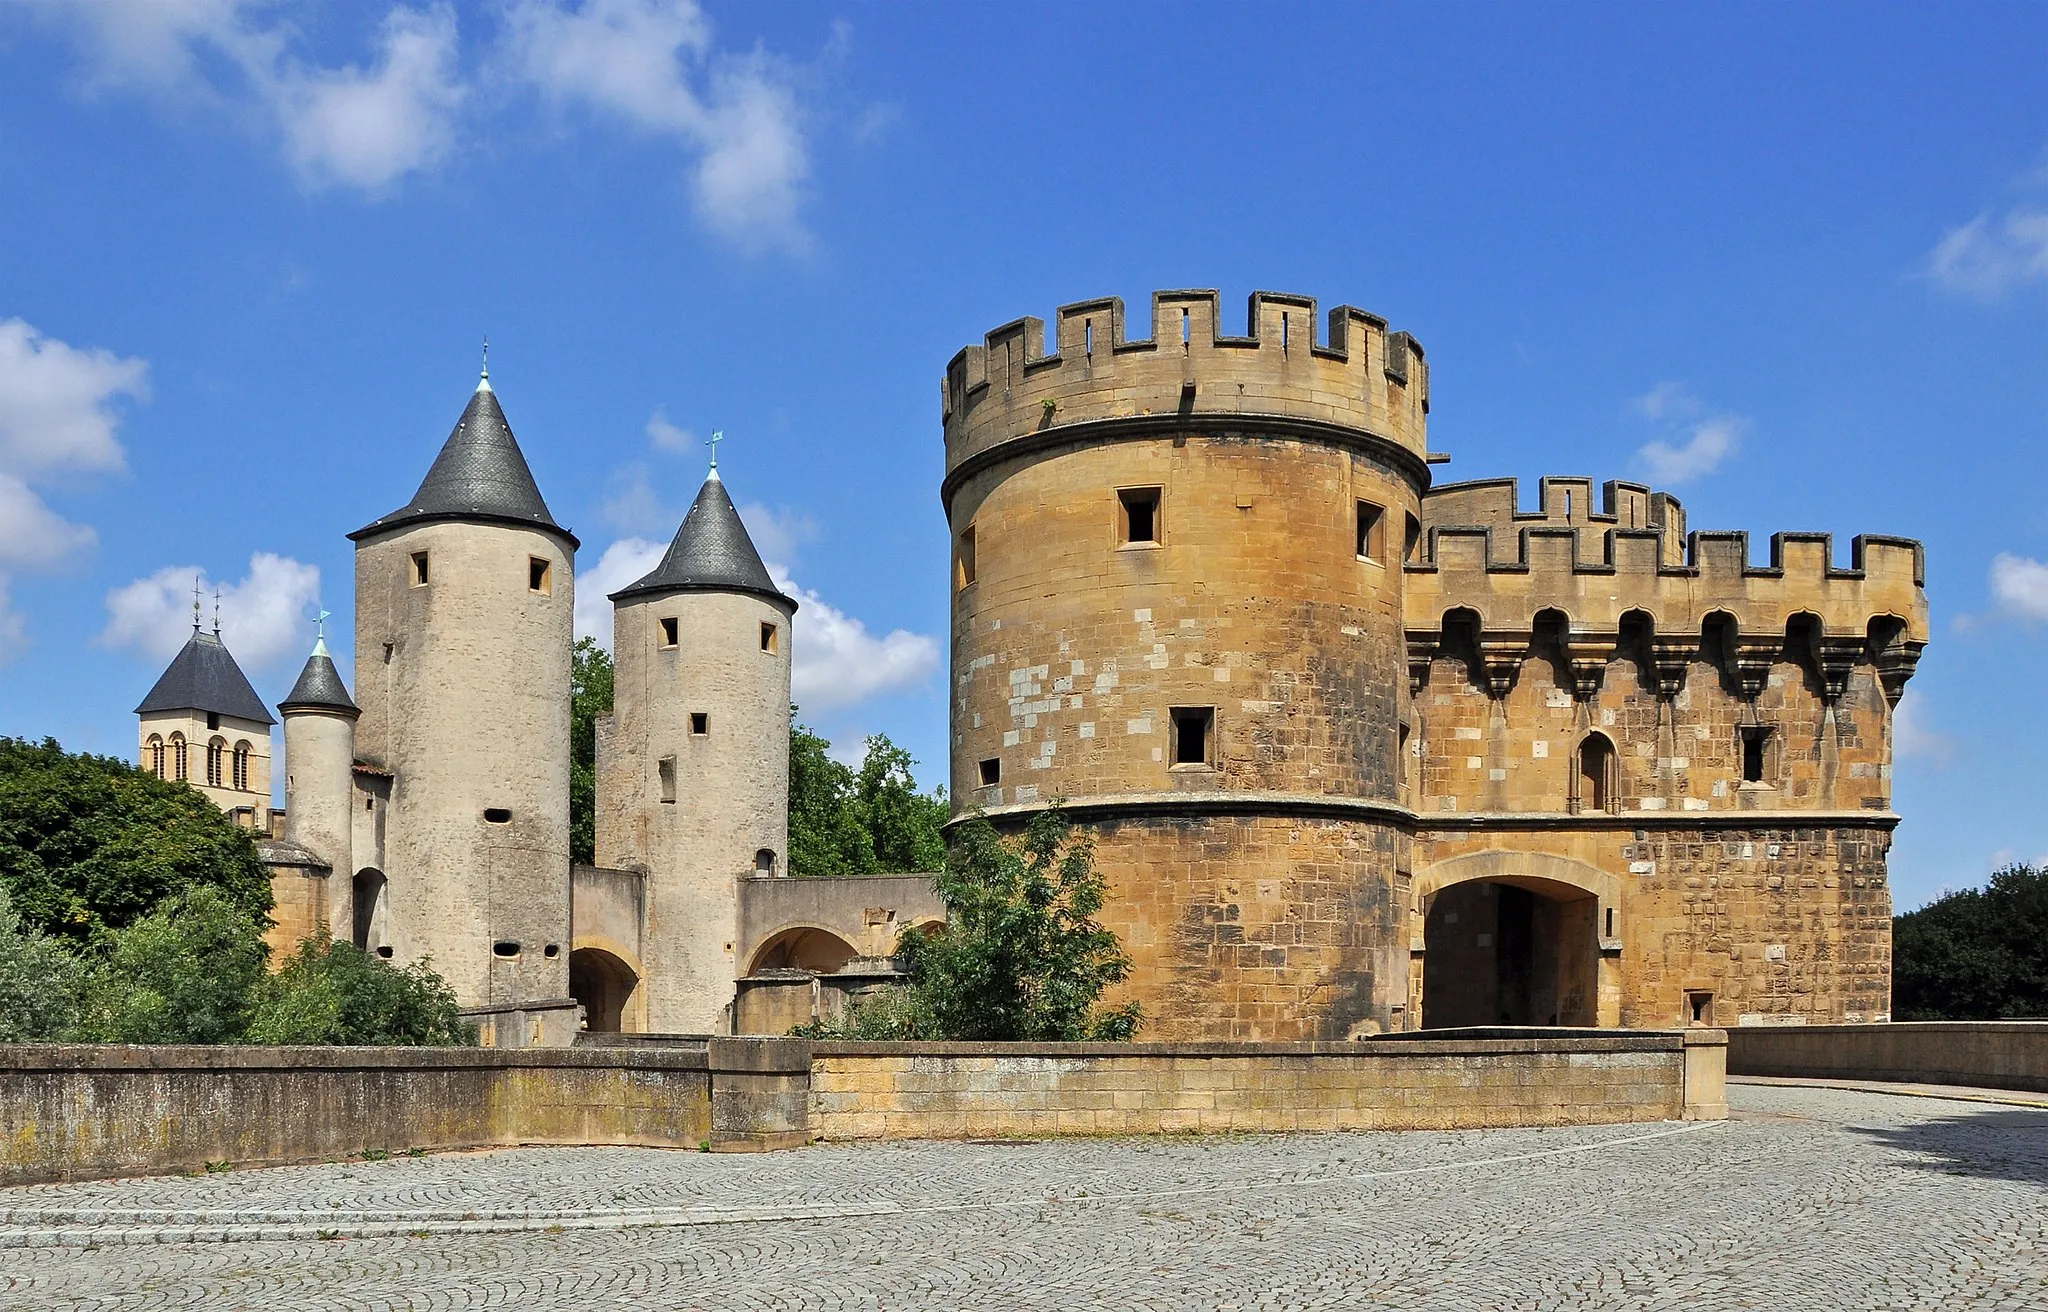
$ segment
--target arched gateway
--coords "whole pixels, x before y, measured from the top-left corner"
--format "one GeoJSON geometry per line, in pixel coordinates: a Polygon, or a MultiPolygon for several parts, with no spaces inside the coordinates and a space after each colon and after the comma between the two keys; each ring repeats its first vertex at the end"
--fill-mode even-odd
{"type": "Polygon", "coordinates": [[[1612,928],[1619,913],[1620,880],[1594,867],[1564,857],[1486,851],[1452,859],[1418,872],[1415,911],[1422,917],[1421,941],[1414,945],[1411,988],[1418,993],[1422,1028],[1504,1025],[1612,1026],[1620,1023],[1612,928]]]}

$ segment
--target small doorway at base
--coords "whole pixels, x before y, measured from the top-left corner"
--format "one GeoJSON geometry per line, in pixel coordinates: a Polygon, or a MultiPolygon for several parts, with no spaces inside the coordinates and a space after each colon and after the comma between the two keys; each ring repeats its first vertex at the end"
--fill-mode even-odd
{"type": "Polygon", "coordinates": [[[586,1029],[591,1032],[610,1033],[622,1032],[629,1002],[638,984],[638,976],[624,961],[606,950],[585,947],[574,949],[570,954],[569,985],[571,994],[584,1008],[586,1029]]]}
{"type": "Polygon", "coordinates": [[[1569,886],[1473,881],[1443,887],[1433,898],[1426,919],[1422,1011],[1422,1028],[1510,1025],[1592,1026],[1597,1024],[1598,899],[1569,886]]]}

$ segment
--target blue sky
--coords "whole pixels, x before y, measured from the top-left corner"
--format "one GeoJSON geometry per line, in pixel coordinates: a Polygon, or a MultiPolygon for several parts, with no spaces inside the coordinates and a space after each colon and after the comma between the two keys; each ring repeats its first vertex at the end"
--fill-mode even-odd
{"type": "Polygon", "coordinates": [[[1432,445],[1455,456],[1440,478],[1567,473],[1654,479],[1681,494],[1696,528],[1817,531],[1899,533],[1925,539],[1936,636],[1911,687],[1896,783],[1898,905],[1979,880],[1998,861],[2048,856],[2048,706],[2041,695],[2048,579],[2048,8],[2037,6],[1045,6],[704,5],[678,0],[517,0],[385,7],[316,0],[0,0],[0,733],[54,735],[75,748],[132,753],[134,705],[186,630],[191,572],[222,588],[227,639],[273,702],[302,660],[316,598],[349,623],[352,548],[342,535],[406,501],[464,404],[487,333],[495,385],[557,518],[581,534],[587,599],[669,535],[703,475],[703,436],[725,430],[721,466],[768,556],[802,591],[797,673],[804,716],[843,745],[886,730],[943,778],[946,604],[937,381],[951,353],[997,323],[1087,297],[1187,286],[1289,290],[1362,306],[1417,334],[1433,363],[1432,445]]]}

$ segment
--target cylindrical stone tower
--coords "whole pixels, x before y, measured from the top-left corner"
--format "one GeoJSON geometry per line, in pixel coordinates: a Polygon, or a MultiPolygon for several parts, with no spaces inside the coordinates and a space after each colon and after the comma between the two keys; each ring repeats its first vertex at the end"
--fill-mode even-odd
{"type": "Polygon", "coordinates": [[[401,963],[429,957],[466,1007],[566,998],[570,935],[569,746],[574,554],[578,540],[553,521],[485,376],[411,503],[356,532],[358,755],[391,775],[383,871],[390,955],[401,963]]]}
{"type": "Polygon", "coordinates": [[[748,964],[736,960],[739,879],[786,874],[792,599],[778,588],[762,563],[714,467],[663,559],[648,575],[614,594],[614,710],[599,743],[596,851],[599,865],[647,872],[640,993],[625,1009],[652,1032],[729,1032],[735,980],[748,964]]]}
{"type": "Polygon", "coordinates": [[[1125,995],[1144,1005],[1147,1037],[1166,1039],[1336,1039],[1401,1026],[1409,973],[1404,906],[1410,823],[1398,786],[1407,693],[1401,571],[1426,485],[1427,374],[1417,344],[1349,306],[1332,311],[1321,343],[1312,299],[1266,293],[1251,296],[1247,336],[1223,335],[1214,291],[1156,294],[1150,340],[1126,341],[1117,299],[1065,306],[1058,313],[1056,354],[1044,354],[1044,324],[1030,317],[997,330],[953,359],[943,383],[947,469],[942,495],[953,536],[952,787],[956,817],[980,810],[1008,829],[1056,799],[1093,832],[1110,895],[1102,915],[1135,961],[1125,995]]]}
{"type": "Polygon", "coordinates": [[[352,771],[355,758],[355,725],[360,711],[349,696],[322,638],[318,641],[290,693],[278,708],[283,720],[286,758],[287,838],[314,853],[329,865],[326,931],[337,941],[350,941],[353,931],[352,885],[355,872],[352,853],[353,797],[352,771]]]}

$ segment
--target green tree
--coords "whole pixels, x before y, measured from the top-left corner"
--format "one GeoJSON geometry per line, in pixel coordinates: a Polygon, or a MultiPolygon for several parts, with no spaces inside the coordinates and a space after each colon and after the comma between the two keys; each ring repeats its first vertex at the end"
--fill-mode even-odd
{"type": "Polygon", "coordinates": [[[918,793],[912,772],[913,758],[884,735],[869,736],[862,764],[857,771],[831,758],[827,741],[806,726],[795,723],[793,706],[790,763],[789,867],[793,875],[828,876],[935,871],[944,863],[945,845],[941,830],[950,813],[942,789],[930,795],[918,793]]]}
{"type": "Polygon", "coordinates": [[[79,994],[84,980],[84,968],[59,941],[23,927],[18,913],[13,908],[4,884],[0,884],[0,1044],[55,1040],[67,1037],[77,1028],[79,994]]]}
{"type": "Polygon", "coordinates": [[[896,746],[885,734],[867,738],[865,758],[853,781],[852,811],[869,838],[876,871],[889,873],[937,871],[943,867],[947,851],[941,831],[950,813],[943,788],[929,795],[918,792],[911,770],[915,762],[907,750],[896,746]]]}
{"type": "Polygon", "coordinates": [[[25,925],[78,945],[94,944],[143,918],[168,897],[199,888],[212,888],[245,917],[262,918],[271,908],[270,884],[249,837],[193,786],[159,778],[115,758],[66,753],[53,739],[38,743],[0,737],[0,877],[25,925]]]}
{"type": "Polygon", "coordinates": [[[811,1036],[986,1041],[1128,1040],[1143,1021],[1138,1003],[1106,1009],[1099,1004],[1106,988],[1127,978],[1131,963],[1114,934],[1096,920],[1106,894],[1089,835],[1075,831],[1055,807],[1035,816],[1020,842],[1009,845],[979,816],[962,826],[936,885],[947,910],[946,928],[936,933],[906,932],[897,944],[897,960],[907,976],[904,986],[854,1008],[841,1022],[798,1030],[811,1036]]]}
{"type": "Polygon", "coordinates": [[[474,1045],[475,1031],[461,1019],[452,987],[423,961],[400,969],[351,945],[323,937],[306,939],[277,973],[261,983],[243,1041],[261,1044],[323,1044],[435,1046],[474,1045]]]}
{"type": "Polygon", "coordinates": [[[264,980],[267,951],[258,921],[215,886],[200,885],[166,899],[157,909],[109,935],[106,953],[93,971],[87,987],[81,1029],[90,1042],[215,1044],[238,1041],[244,1034],[257,990],[264,980]]]}
{"type": "Polygon", "coordinates": [[[594,827],[596,792],[595,751],[597,720],[612,713],[614,694],[614,667],[611,655],[589,637],[577,640],[572,651],[570,834],[572,860],[585,863],[595,862],[594,827]]]}
{"type": "Polygon", "coordinates": [[[2048,871],[2018,864],[1993,874],[1986,888],[1961,890],[1895,919],[1893,929],[1893,1014],[1899,1020],[1962,1020],[2048,1018],[2048,871]]]}

